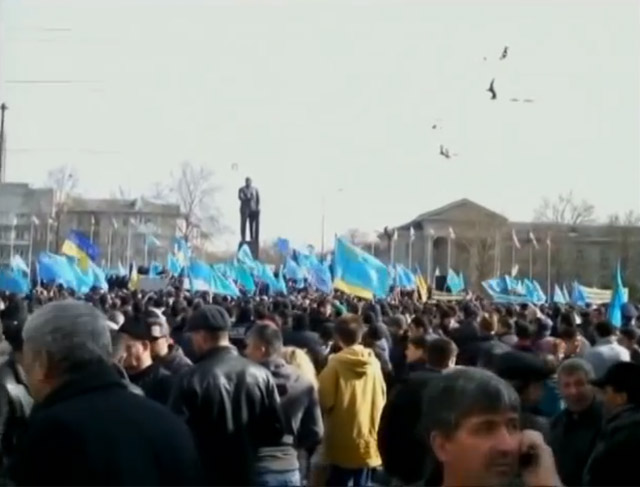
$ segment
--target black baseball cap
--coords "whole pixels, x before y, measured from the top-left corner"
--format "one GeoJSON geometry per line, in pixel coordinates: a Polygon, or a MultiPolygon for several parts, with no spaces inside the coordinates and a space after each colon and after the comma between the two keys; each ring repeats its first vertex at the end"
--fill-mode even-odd
{"type": "Polygon", "coordinates": [[[595,386],[601,388],[608,386],[612,387],[617,392],[622,392],[627,393],[631,402],[638,402],[638,396],[640,396],[640,365],[632,362],[617,362],[609,367],[605,373],[600,377],[590,382],[595,386]]]}
{"type": "Polygon", "coordinates": [[[204,331],[216,332],[227,331],[231,328],[231,321],[229,315],[223,307],[216,305],[206,305],[193,312],[193,314],[188,318],[185,330],[185,332],[204,331]]]}
{"type": "Polygon", "coordinates": [[[154,310],[148,310],[140,314],[132,315],[125,318],[125,320],[119,328],[118,332],[125,334],[136,340],[140,340],[153,341],[170,335],[170,329],[164,316],[154,310]]]}
{"type": "Polygon", "coordinates": [[[531,353],[514,350],[515,351],[506,351],[498,355],[495,360],[495,373],[500,377],[506,380],[511,381],[540,382],[545,380],[552,376],[552,372],[542,359],[531,353]]]}

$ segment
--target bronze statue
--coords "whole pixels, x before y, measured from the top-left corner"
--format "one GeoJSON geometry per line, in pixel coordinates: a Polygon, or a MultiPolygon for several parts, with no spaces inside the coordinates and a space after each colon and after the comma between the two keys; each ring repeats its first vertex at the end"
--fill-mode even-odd
{"type": "Polygon", "coordinates": [[[245,180],[245,185],[239,188],[238,195],[240,202],[241,232],[241,242],[246,242],[246,231],[247,221],[249,224],[249,235],[251,241],[259,241],[260,199],[258,189],[252,185],[252,179],[248,177],[245,180]]]}

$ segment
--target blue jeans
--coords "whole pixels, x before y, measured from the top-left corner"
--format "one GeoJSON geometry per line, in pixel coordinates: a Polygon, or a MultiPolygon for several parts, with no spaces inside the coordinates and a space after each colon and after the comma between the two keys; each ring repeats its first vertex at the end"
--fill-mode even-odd
{"type": "Polygon", "coordinates": [[[352,469],[347,469],[333,465],[331,465],[328,478],[326,482],[326,486],[339,487],[369,487],[371,483],[371,476],[372,472],[370,468],[352,469]]]}
{"type": "Polygon", "coordinates": [[[298,469],[285,471],[277,471],[264,469],[266,470],[258,470],[256,473],[256,481],[255,485],[258,487],[297,487],[301,486],[300,473],[298,469]]]}

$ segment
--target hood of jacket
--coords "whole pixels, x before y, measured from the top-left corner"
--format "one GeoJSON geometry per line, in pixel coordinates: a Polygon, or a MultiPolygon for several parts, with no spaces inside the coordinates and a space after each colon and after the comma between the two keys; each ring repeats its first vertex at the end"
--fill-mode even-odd
{"type": "Polygon", "coordinates": [[[345,375],[357,378],[364,376],[373,366],[376,360],[374,351],[361,345],[356,345],[344,349],[340,352],[334,355],[332,358],[336,365],[345,375]]]}

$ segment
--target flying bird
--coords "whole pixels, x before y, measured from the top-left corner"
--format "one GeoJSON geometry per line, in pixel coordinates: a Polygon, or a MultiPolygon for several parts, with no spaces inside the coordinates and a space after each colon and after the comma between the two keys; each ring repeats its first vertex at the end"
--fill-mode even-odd
{"type": "Polygon", "coordinates": [[[495,100],[497,98],[497,94],[494,87],[494,83],[495,79],[492,79],[489,87],[486,91],[490,93],[491,93],[491,100],[495,100]]]}
{"type": "Polygon", "coordinates": [[[523,99],[523,102],[526,103],[532,103],[535,101],[532,99],[523,99]]]}
{"type": "Polygon", "coordinates": [[[500,60],[505,60],[508,54],[508,46],[505,46],[499,59],[500,60]]]}
{"type": "MultiPolygon", "coordinates": [[[[446,148],[441,144],[440,147],[440,155],[448,159],[452,158],[451,157],[449,150],[446,148]]],[[[455,153],[454,155],[456,155],[455,153]]]]}
{"type": "Polygon", "coordinates": [[[519,102],[519,99],[517,98],[511,98],[510,101],[513,102],[519,102]]]}
{"type": "Polygon", "coordinates": [[[436,129],[437,128],[437,124],[433,124],[432,127],[432,129],[436,129]]]}

